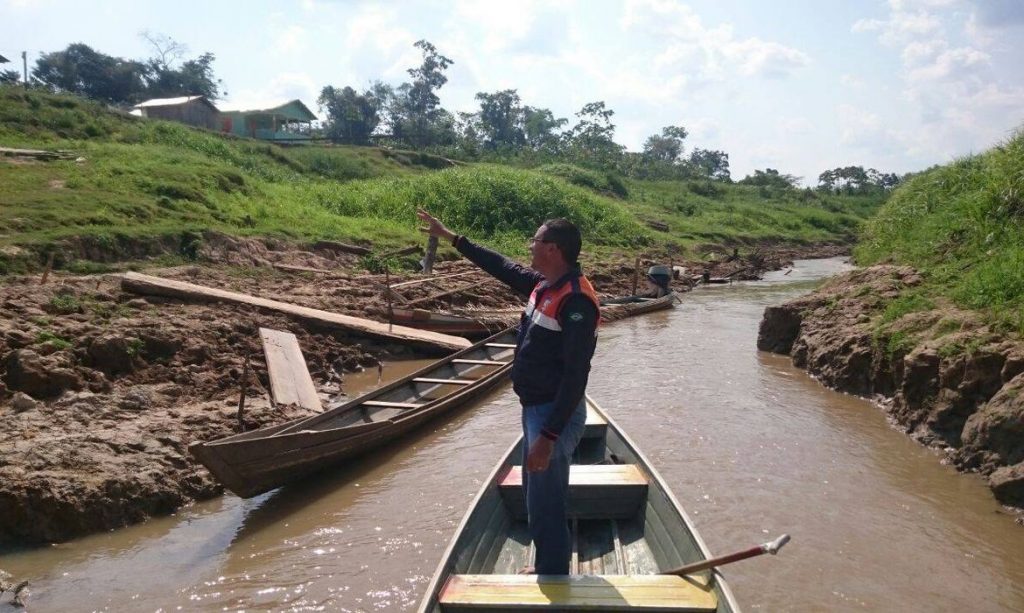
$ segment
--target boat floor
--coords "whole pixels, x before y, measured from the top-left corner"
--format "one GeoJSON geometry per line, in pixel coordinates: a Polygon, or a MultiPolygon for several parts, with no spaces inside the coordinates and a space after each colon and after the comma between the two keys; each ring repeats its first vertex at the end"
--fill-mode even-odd
{"type": "MultiPolygon", "coordinates": [[[[631,518],[618,520],[602,519],[588,519],[570,520],[569,527],[572,542],[571,575],[642,575],[658,573],[658,567],[644,537],[642,520],[631,518]]],[[[514,521],[508,530],[508,536],[501,545],[491,571],[494,574],[515,574],[525,567],[533,565],[534,553],[526,521],[514,521]]]]}

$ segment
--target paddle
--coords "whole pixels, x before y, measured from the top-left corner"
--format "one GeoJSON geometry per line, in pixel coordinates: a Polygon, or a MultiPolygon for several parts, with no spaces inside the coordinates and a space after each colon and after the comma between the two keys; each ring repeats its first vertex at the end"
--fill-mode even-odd
{"type": "Polygon", "coordinates": [[[660,573],[664,575],[675,575],[682,576],[723,565],[768,553],[775,555],[781,547],[790,540],[789,534],[784,534],[773,541],[756,546],[746,550],[690,564],[660,573]]]}

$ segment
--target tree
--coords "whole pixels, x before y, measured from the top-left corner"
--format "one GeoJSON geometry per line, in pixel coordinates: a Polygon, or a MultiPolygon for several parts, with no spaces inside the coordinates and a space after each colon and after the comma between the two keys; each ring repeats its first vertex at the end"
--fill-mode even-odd
{"type": "Polygon", "coordinates": [[[503,90],[491,94],[480,92],[474,97],[480,102],[479,123],[486,148],[493,150],[503,149],[513,151],[521,148],[526,141],[523,125],[524,121],[524,110],[521,105],[521,101],[516,90],[503,90]]]}
{"type": "Polygon", "coordinates": [[[549,109],[525,106],[523,110],[523,129],[527,146],[534,151],[553,154],[558,152],[561,139],[558,132],[569,121],[564,118],[555,118],[553,114],[549,109]]]}
{"type": "Polygon", "coordinates": [[[82,43],[75,43],[68,46],[65,50],[43,54],[36,62],[33,72],[34,79],[52,90],[82,95],[97,100],[114,104],[125,104],[139,102],[146,94],[146,66],[140,62],[106,55],[82,43]]]}
{"type": "Polygon", "coordinates": [[[419,40],[413,45],[422,51],[423,61],[419,68],[410,69],[407,71],[412,78],[412,83],[404,83],[396,89],[394,103],[389,107],[392,132],[395,137],[416,147],[421,147],[437,143],[439,138],[448,137],[454,138],[454,117],[439,108],[440,101],[436,93],[447,81],[444,71],[454,62],[450,59],[439,54],[434,46],[426,40],[419,40]]]}
{"type": "Polygon", "coordinates": [[[672,165],[678,162],[683,152],[683,142],[689,134],[683,126],[669,126],[662,129],[662,135],[651,135],[646,141],[643,148],[643,154],[654,162],[660,162],[672,165]]]}
{"type": "Polygon", "coordinates": [[[613,141],[615,126],[611,121],[614,111],[606,108],[603,100],[585,104],[576,115],[580,120],[566,135],[569,156],[582,165],[607,170],[614,169],[621,158],[624,147],[613,141]]]}
{"type": "Polygon", "coordinates": [[[215,77],[212,65],[215,59],[214,54],[207,52],[195,59],[185,61],[179,69],[167,68],[162,68],[151,62],[149,66],[150,70],[147,76],[147,95],[154,98],[190,95],[201,95],[213,101],[221,96],[221,81],[215,77]]]}
{"type": "Polygon", "coordinates": [[[166,35],[144,31],[139,35],[149,43],[153,51],[153,56],[146,61],[147,71],[145,75],[147,86],[147,96],[156,98],[189,95],[201,95],[213,101],[221,96],[222,81],[216,78],[212,66],[215,59],[214,54],[207,52],[194,59],[183,62],[180,68],[175,68],[175,64],[183,58],[188,50],[187,46],[178,42],[166,35]]]}
{"type": "Polygon", "coordinates": [[[483,147],[483,139],[481,135],[483,130],[478,113],[460,112],[459,111],[455,127],[457,135],[457,143],[459,151],[463,154],[471,158],[478,158],[483,147]]]}
{"type": "Polygon", "coordinates": [[[866,170],[861,166],[846,166],[824,171],[818,176],[818,189],[822,191],[828,191],[836,193],[861,194],[890,190],[901,182],[900,176],[893,173],[882,173],[873,168],[866,170]]]}
{"type": "Polygon", "coordinates": [[[325,86],[316,100],[326,116],[325,135],[336,142],[360,145],[370,145],[370,136],[380,124],[380,112],[383,101],[376,96],[373,89],[367,90],[362,94],[347,86],[340,90],[332,86],[325,86]]]}
{"type": "Polygon", "coordinates": [[[785,189],[794,189],[799,183],[802,178],[788,174],[782,174],[776,169],[767,168],[765,171],[755,170],[753,175],[749,175],[738,182],[739,184],[771,187],[775,187],[785,189]]]}
{"type": "Polygon", "coordinates": [[[19,84],[22,79],[22,74],[15,70],[4,70],[0,72],[0,85],[12,85],[19,84]]]}
{"type": "Polygon", "coordinates": [[[205,53],[174,68],[172,64],[184,54],[184,46],[166,37],[153,38],[156,54],[147,61],[128,60],[103,54],[82,43],[71,44],[65,50],[43,54],[37,61],[33,71],[34,80],[53,90],[80,95],[104,102],[123,105],[134,104],[146,98],[192,95],[202,95],[212,99],[219,98],[221,82],[215,78],[212,67],[215,57],[212,53],[205,53]]]}
{"type": "Polygon", "coordinates": [[[726,152],[714,150],[708,150],[696,148],[691,153],[687,161],[687,165],[692,173],[697,176],[727,182],[731,180],[729,165],[729,157],[726,152]]]}

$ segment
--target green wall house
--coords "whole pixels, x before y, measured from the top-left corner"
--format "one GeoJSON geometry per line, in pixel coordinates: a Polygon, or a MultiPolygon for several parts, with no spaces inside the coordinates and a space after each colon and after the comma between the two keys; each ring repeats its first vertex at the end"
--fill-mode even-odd
{"type": "Polygon", "coordinates": [[[299,100],[295,99],[279,106],[264,109],[242,110],[223,110],[220,115],[220,131],[246,137],[277,141],[297,141],[308,140],[311,122],[318,118],[299,100]]]}

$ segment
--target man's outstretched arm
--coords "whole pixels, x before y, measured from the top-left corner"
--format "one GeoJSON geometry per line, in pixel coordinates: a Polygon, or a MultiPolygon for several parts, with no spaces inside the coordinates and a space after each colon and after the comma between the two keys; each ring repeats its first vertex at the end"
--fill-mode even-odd
{"type": "Polygon", "coordinates": [[[463,255],[482,269],[509,286],[514,290],[528,296],[538,282],[543,281],[543,276],[535,270],[521,265],[496,252],[476,244],[465,237],[458,235],[447,228],[438,220],[422,209],[418,209],[417,216],[428,225],[420,230],[440,239],[448,241],[463,255]]]}

